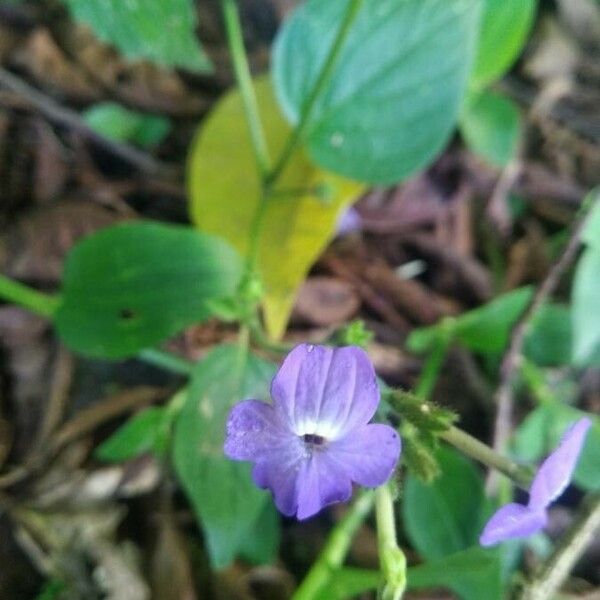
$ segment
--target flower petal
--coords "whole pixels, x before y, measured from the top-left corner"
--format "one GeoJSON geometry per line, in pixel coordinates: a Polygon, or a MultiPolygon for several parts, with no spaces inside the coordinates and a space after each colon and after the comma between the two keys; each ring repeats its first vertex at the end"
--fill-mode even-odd
{"type": "Polygon", "coordinates": [[[285,515],[292,516],[296,513],[298,502],[296,489],[298,476],[306,459],[306,454],[302,445],[297,442],[293,442],[273,453],[266,454],[255,465],[252,472],[253,479],[258,486],[264,489],[268,489],[272,492],[277,509],[285,515]]]}
{"type": "Polygon", "coordinates": [[[327,451],[313,453],[308,460],[303,463],[296,482],[297,506],[297,519],[303,520],[313,516],[326,506],[333,503],[346,501],[352,496],[352,488],[350,478],[344,466],[333,460],[327,451]]]}
{"type": "Polygon", "coordinates": [[[379,402],[379,392],[373,367],[366,353],[358,347],[331,348],[303,344],[298,346],[287,356],[273,381],[271,392],[276,409],[297,435],[315,434],[331,440],[339,439],[351,431],[367,423],[374,414],[379,402]]]}
{"type": "Polygon", "coordinates": [[[367,487],[376,487],[386,482],[391,476],[397,464],[401,449],[400,437],[391,426],[380,424],[369,424],[357,430],[350,435],[331,443],[327,449],[332,458],[337,462],[344,465],[352,481],[367,487]]]}
{"type": "Polygon", "coordinates": [[[316,451],[308,454],[300,443],[295,449],[288,448],[276,455],[257,462],[253,471],[253,478],[257,486],[271,490],[278,510],[289,517],[295,515],[301,520],[313,516],[326,506],[333,503],[348,500],[352,492],[350,478],[343,466],[331,460],[326,451],[316,451]]]}
{"type": "Polygon", "coordinates": [[[487,546],[493,545],[508,539],[523,537],[530,535],[544,528],[547,522],[547,514],[545,510],[535,510],[517,503],[509,503],[498,510],[487,523],[480,537],[480,545],[487,546]]]}
{"type": "Polygon", "coordinates": [[[553,501],[560,496],[568,485],[574,471],[588,431],[592,424],[590,419],[584,417],[573,424],[563,435],[558,447],[547,457],[538,470],[530,489],[529,507],[533,509],[545,508],[553,501]]]}
{"type": "Polygon", "coordinates": [[[280,448],[295,442],[296,436],[288,430],[281,421],[272,405],[256,400],[246,400],[235,405],[230,412],[226,426],[226,438],[224,446],[224,452],[229,458],[237,460],[257,460],[266,453],[278,452],[280,448]]]}

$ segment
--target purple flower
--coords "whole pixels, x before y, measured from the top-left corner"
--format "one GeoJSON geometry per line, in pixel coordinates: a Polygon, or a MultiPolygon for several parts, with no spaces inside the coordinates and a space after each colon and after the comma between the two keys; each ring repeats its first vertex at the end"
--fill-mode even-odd
{"type": "Polygon", "coordinates": [[[369,487],[381,486],[392,475],[400,454],[400,438],[392,427],[381,424],[368,424],[379,404],[379,391],[373,367],[365,352],[357,347],[331,348],[302,344],[293,349],[284,361],[271,385],[273,405],[255,400],[245,400],[233,408],[228,418],[225,453],[229,458],[255,462],[252,475],[257,486],[271,490],[277,507],[283,514],[303,519],[313,516],[328,504],[349,500],[352,492],[352,482],[369,487]]]}
{"type": "Polygon", "coordinates": [[[343,236],[358,231],[362,228],[362,220],[360,215],[354,207],[350,206],[339,217],[336,228],[336,234],[339,236],[343,236]]]}
{"type": "Polygon", "coordinates": [[[529,489],[529,501],[526,506],[516,503],[510,503],[500,508],[491,518],[486,525],[480,539],[480,543],[484,546],[489,546],[508,539],[528,536],[542,529],[546,526],[548,518],[547,507],[562,494],[568,485],[574,471],[588,431],[592,423],[589,418],[582,418],[576,422],[564,433],[558,446],[546,459],[539,468],[529,489]]]}

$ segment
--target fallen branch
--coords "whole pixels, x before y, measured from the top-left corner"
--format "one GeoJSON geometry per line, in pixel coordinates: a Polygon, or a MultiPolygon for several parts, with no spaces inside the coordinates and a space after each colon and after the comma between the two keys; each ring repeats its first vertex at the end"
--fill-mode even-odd
{"type": "MultiPolygon", "coordinates": [[[[509,347],[502,360],[500,372],[501,380],[494,397],[496,409],[496,414],[493,443],[493,448],[498,452],[503,452],[512,429],[512,412],[514,400],[514,393],[513,388],[521,359],[523,344],[530,330],[533,319],[540,308],[554,291],[566,271],[575,259],[579,248],[581,235],[591,209],[595,202],[595,196],[589,196],[582,206],[579,214],[571,228],[569,239],[562,253],[551,267],[544,280],[537,289],[528,306],[512,330],[509,347]]],[[[492,470],[488,478],[488,493],[496,487],[496,475],[492,470]]]]}
{"type": "Polygon", "coordinates": [[[62,106],[53,99],[24,81],[6,69],[0,67],[0,86],[23,98],[30,105],[38,111],[49,121],[57,125],[66,127],[79,133],[101,148],[114,155],[143,173],[174,180],[177,174],[177,169],[162,163],[145,153],[127,144],[111,140],[101,135],[91,128],[87,124],[76,111],[62,106]]]}
{"type": "Polygon", "coordinates": [[[524,588],[517,600],[544,600],[553,598],[577,562],[593,539],[600,526],[600,493],[588,495],[584,500],[580,514],[573,525],[560,541],[555,550],[531,583],[524,588]]]}

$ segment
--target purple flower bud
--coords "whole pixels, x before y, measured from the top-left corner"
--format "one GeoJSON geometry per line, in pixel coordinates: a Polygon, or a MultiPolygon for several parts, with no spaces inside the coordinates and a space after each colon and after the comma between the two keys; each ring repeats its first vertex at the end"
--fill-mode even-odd
{"type": "Polygon", "coordinates": [[[253,478],[257,486],[271,490],[277,507],[283,514],[303,519],[313,516],[327,505],[348,500],[352,492],[352,482],[369,487],[376,487],[386,482],[393,473],[400,454],[400,438],[392,427],[381,424],[368,424],[376,411],[380,397],[373,367],[365,352],[358,347],[330,348],[303,344],[294,348],[286,358],[274,379],[271,388],[273,405],[255,400],[246,400],[236,405],[228,416],[225,454],[231,459],[253,461],[253,478]]]}
{"type": "Polygon", "coordinates": [[[480,539],[480,543],[484,546],[489,546],[508,539],[523,537],[530,535],[542,529],[546,526],[548,518],[547,509],[549,505],[561,495],[569,484],[585,441],[587,433],[592,424],[589,418],[584,417],[573,424],[563,435],[558,447],[547,457],[538,470],[530,487],[529,494],[529,501],[527,505],[510,503],[500,508],[491,518],[486,525],[480,539]]]}
{"type": "Polygon", "coordinates": [[[362,220],[360,215],[354,207],[350,206],[342,213],[338,220],[336,228],[336,235],[342,236],[361,230],[362,226],[362,220]]]}

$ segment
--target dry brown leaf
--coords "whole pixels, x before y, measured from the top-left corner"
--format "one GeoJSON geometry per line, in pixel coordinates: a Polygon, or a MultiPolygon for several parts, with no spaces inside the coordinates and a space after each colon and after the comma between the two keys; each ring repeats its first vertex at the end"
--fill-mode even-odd
{"type": "Polygon", "coordinates": [[[324,326],[339,325],[355,316],[360,306],[360,300],[352,285],[339,279],[321,276],[315,276],[306,280],[300,289],[292,316],[292,323],[308,324],[318,326],[324,326]]]}
{"type": "Polygon", "coordinates": [[[24,44],[15,51],[13,58],[15,65],[24,70],[43,87],[48,88],[68,97],[78,103],[87,103],[97,101],[102,95],[97,87],[76,64],[73,64],[57,44],[51,33],[48,29],[41,27],[31,33],[24,44]]]}
{"type": "Polygon", "coordinates": [[[2,268],[6,275],[19,279],[55,284],[61,279],[63,263],[66,255],[77,240],[92,232],[121,220],[123,218],[95,203],[80,201],[65,201],[59,203],[33,210],[23,215],[0,240],[0,259],[4,253],[2,268]]]}

